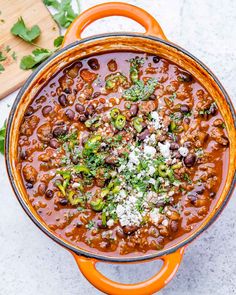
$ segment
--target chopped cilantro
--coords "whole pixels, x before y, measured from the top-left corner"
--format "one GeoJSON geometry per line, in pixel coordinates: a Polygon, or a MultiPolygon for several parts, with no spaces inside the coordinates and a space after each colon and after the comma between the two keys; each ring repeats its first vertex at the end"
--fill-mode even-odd
{"type": "Polygon", "coordinates": [[[15,23],[11,29],[11,32],[12,34],[21,38],[25,41],[30,43],[32,42],[40,36],[41,32],[41,31],[38,25],[34,25],[31,29],[27,28],[24,21],[22,17],[20,17],[16,23],[15,23]]]}
{"type": "Polygon", "coordinates": [[[4,66],[1,64],[0,65],[0,74],[5,70],[4,66]]]}
{"type": "Polygon", "coordinates": [[[0,153],[4,154],[4,146],[5,142],[6,126],[6,120],[4,124],[1,128],[0,131],[0,153]]]}
{"type": "Polygon", "coordinates": [[[127,100],[131,101],[146,100],[153,94],[158,83],[158,81],[154,78],[150,78],[146,83],[146,85],[142,80],[138,80],[137,82],[124,92],[124,98],[127,100]]]}
{"type": "Polygon", "coordinates": [[[2,54],[4,53],[0,52],[0,61],[2,61],[6,60],[7,57],[2,54]]]}
{"type": "Polygon", "coordinates": [[[51,56],[53,52],[47,49],[39,48],[36,49],[32,51],[32,55],[24,56],[21,61],[20,66],[21,69],[26,70],[32,69],[36,67],[39,64],[45,60],[50,56],[51,56]]]}

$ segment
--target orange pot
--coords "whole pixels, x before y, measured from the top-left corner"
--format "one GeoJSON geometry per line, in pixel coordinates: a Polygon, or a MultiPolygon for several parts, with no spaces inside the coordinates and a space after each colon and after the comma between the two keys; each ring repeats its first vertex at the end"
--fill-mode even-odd
{"type": "Polygon", "coordinates": [[[186,245],[199,235],[214,221],[228,201],[235,185],[236,177],[235,169],[236,163],[236,146],[235,111],[227,94],[218,80],[206,66],[185,50],[167,40],[158,22],[149,14],[140,8],[124,3],[106,3],[94,7],[81,14],[70,27],[65,36],[63,47],[60,51],[51,57],[34,72],[20,91],[12,108],[8,123],[5,149],[7,170],[14,191],[20,203],[33,222],[46,234],[73,254],[82,273],[95,287],[108,294],[131,294],[136,295],[151,294],[161,289],[172,279],[180,264],[186,245]],[[226,180],[221,187],[221,194],[210,213],[195,231],[175,242],[170,246],[153,254],[148,254],[140,256],[119,257],[112,257],[105,254],[95,254],[87,250],[76,247],[59,237],[45,224],[35,212],[28,199],[17,165],[18,139],[20,126],[25,110],[37,92],[48,79],[57,71],[77,59],[92,54],[122,50],[145,52],[163,57],[179,65],[190,72],[207,90],[216,101],[225,121],[230,143],[230,154],[228,168],[225,172],[226,180]],[[144,262],[150,259],[160,259],[164,262],[160,271],[147,281],[135,284],[121,284],[110,280],[101,274],[95,266],[98,261],[124,263],[144,262]],[[87,25],[98,19],[114,15],[129,17],[141,24],[146,30],[146,34],[119,33],[106,34],[95,36],[81,40],[81,34],[87,25]]]}

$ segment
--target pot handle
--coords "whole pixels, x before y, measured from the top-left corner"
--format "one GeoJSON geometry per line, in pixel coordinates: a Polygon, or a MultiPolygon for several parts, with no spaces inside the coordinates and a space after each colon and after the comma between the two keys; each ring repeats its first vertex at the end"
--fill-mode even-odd
{"type": "Polygon", "coordinates": [[[175,252],[156,259],[162,259],[164,263],[163,263],[162,267],[158,273],[146,281],[134,284],[125,284],[113,281],[109,279],[99,272],[96,268],[96,264],[99,260],[87,258],[80,256],[75,255],[77,254],[72,253],[82,273],[88,281],[92,284],[98,289],[103,292],[110,295],[145,295],[152,294],[158,291],[167,285],[173,277],[177,271],[183,256],[184,252],[184,246],[175,252]]]}
{"type": "Polygon", "coordinates": [[[69,44],[74,42],[77,40],[81,39],[81,34],[86,27],[93,22],[97,20],[105,17],[114,16],[122,16],[130,18],[142,25],[146,30],[145,34],[155,36],[165,40],[167,40],[163,31],[159,24],[154,17],[144,10],[136,6],[121,2],[111,2],[109,3],[105,3],[92,7],[81,14],[75,19],[68,29],[64,37],[63,46],[64,47],[69,44]]]}

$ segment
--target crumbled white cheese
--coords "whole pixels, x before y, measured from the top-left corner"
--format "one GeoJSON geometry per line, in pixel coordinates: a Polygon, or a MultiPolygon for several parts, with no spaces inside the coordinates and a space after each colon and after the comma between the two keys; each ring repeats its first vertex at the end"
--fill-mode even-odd
{"type": "Polygon", "coordinates": [[[107,226],[110,227],[112,227],[114,224],[114,220],[113,219],[109,219],[107,222],[107,226]]]}
{"type": "Polygon", "coordinates": [[[156,181],[154,178],[150,178],[148,182],[151,184],[155,185],[156,181]]]}
{"type": "Polygon", "coordinates": [[[140,225],[140,224],[142,220],[142,216],[136,207],[137,198],[136,197],[131,195],[130,197],[129,195],[129,199],[125,200],[122,204],[118,204],[117,208],[116,209],[116,213],[122,227],[123,226],[140,225]]]}
{"type": "Polygon", "coordinates": [[[186,157],[187,156],[189,151],[187,147],[180,147],[178,150],[181,156],[186,157]]]}
{"type": "Polygon", "coordinates": [[[162,226],[163,224],[166,228],[168,225],[168,221],[169,220],[165,219],[162,221],[162,226]]]}
{"type": "Polygon", "coordinates": [[[144,148],[144,154],[153,158],[154,157],[156,153],[156,149],[154,147],[147,145],[145,145],[144,148]]]}
{"type": "Polygon", "coordinates": [[[155,167],[151,166],[149,168],[148,174],[152,176],[156,171],[155,167]]]}
{"type": "Polygon", "coordinates": [[[129,155],[129,160],[130,162],[135,164],[138,165],[139,164],[139,160],[135,153],[135,151],[132,151],[129,155]]]}
{"type": "Polygon", "coordinates": [[[164,144],[163,144],[159,142],[158,145],[159,148],[161,153],[162,154],[164,158],[169,158],[170,156],[170,144],[171,143],[167,142],[164,144]]]}
{"type": "Polygon", "coordinates": [[[152,118],[154,122],[154,126],[157,130],[158,129],[161,127],[160,121],[160,118],[157,112],[155,111],[153,112],[151,112],[151,118],[152,118]]]}
{"type": "Polygon", "coordinates": [[[158,220],[159,221],[161,216],[158,209],[156,208],[154,208],[149,214],[149,216],[151,220],[154,224],[158,224],[158,220]]]}

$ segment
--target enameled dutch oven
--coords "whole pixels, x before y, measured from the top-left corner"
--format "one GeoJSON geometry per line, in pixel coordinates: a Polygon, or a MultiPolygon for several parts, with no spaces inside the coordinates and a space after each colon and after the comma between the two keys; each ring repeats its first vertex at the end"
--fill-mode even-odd
{"type": "Polygon", "coordinates": [[[158,22],[149,14],[140,8],[124,3],[106,3],[91,8],[80,15],[69,28],[65,36],[63,48],[51,57],[34,72],[20,91],[12,108],[8,122],[5,151],[6,155],[6,163],[9,176],[13,189],[22,207],[32,220],[41,230],[55,241],[70,251],[74,257],[82,273],[95,287],[108,294],[131,294],[136,295],[145,294],[151,294],[161,289],[172,279],[180,264],[186,246],[209,226],[214,221],[228,201],[235,185],[236,177],[235,173],[236,159],[236,144],[235,111],[227,94],[218,80],[206,66],[185,50],[167,40],[158,22]],[[225,120],[230,144],[230,154],[226,181],[221,190],[221,195],[213,208],[202,224],[193,232],[164,249],[153,254],[128,257],[123,256],[114,257],[98,254],[76,247],[59,237],[49,229],[37,215],[29,201],[16,165],[19,133],[20,125],[27,106],[44,83],[58,70],[75,60],[93,54],[121,50],[147,52],[165,58],[189,71],[207,90],[215,100],[225,120]],[[133,284],[123,284],[112,281],[101,274],[95,267],[97,262],[135,263],[147,261],[151,259],[163,259],[163,265],[161,269],[156,275],[144,282],[133,284]],[[81,39],[81,33],[89,24],[101,18],[115,15],[128,17],[136,21],[146,29],[146,33],[142,34],[126,33],[115,33],[99,35],[81,39]]]}

